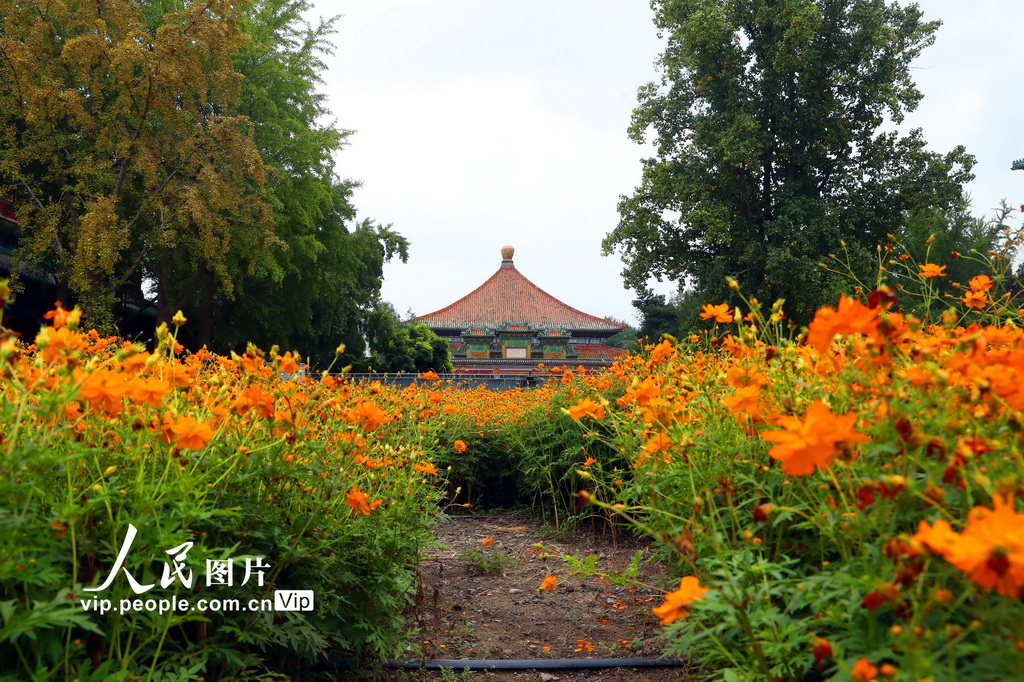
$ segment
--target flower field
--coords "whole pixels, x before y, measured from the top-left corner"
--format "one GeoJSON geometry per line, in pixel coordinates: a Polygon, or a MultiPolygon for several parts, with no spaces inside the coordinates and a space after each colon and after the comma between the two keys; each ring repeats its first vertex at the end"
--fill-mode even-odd
{"type": "MultiPolygon", "coordinates": [[[[172,329],[161,327],[154,350],[77,330],[77,313],[58,309],[31,347],[6,338],[0,345],[4,398],[0,405],[0,677],[7,679],[286,679],[328,654],[358,658],[368,667],[403,650],[403,613],[414,599],[416,567],[437,516],[450,504],[536,504],[557,524],[592,517],[657,543],[679,578],[656,608],[671,654],[693,656],[710,678],[730,680],[883,679],[980,680],[1024,678],[1024,514],[1019,500],[1024,472],[1024,333],[1010,295],[981,275],[932,324],[896,308],[896,292],[883,287],[817,312],[806,333],[787,341],[778,307],[705,305],[704,316],[718,326],[684,341],[664,340],[594,376],[565,369],[541,388],[497,393],[454,386],[428,374],[406,390],[331,376],[299,378],[297,356],[275,349],[222,356],[181,352],[172,329]],[[226,609],[199,605],[200,598],[247,603],[289,590],[314,592],[312,610],[226,609]],[[170,609],[143,609],[145,600],[173,599],[170,609]]],[[[942,271],[926,263],[916,270],[926,310],[932,307],[928,286],[942,271]]]]}

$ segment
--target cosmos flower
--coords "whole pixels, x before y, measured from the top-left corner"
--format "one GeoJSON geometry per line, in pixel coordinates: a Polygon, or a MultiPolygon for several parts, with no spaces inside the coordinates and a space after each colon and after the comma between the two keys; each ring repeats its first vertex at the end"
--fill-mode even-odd
{"type": "Polygon", "coordinates": [[[986,275],[977,275],[970,280],[968,284],[972,292],[984,293],[989,291],[992,287],[994,283],[990,277],[986,275]]]}
{"type": "Polygon", "coordinates": [[[774,422],[784,430],[762,432],[761,437],[765,440],[776,443],[769,452],[770,457],[781,462],[783,472],[788,475],[798,476],[812,474],[816,468],[826,470],[838,451],[837,444],[841,442],[852,443],[864,443],[872,441],[869,437],[853,429],[857,414],[836,415],[831,412],[823,401],[816,400],[808,408],[803,420],[791,415],[781,415],[776,417],[774,422]]]}
{"type": "Polygon", "coordinates": [[[733,321],[733,313],[727,304],[723,303],[718,305],[708,304],[703,304],[700,316],[703,320],[713,319],[718,323],[726,324],[733,321]]]}
{"type": "Polygon", "coordinates": [[[583,417],[586,416],[599,420],[605,416],[605,408],[601,403],[597,402],[590,398],[583,398],[574,405],[564,411],[573,419],[577,421],[583,417]]]}
{"type": "Polygon", "coordinates": [[[658,616],[662,625],[667,625],[681,618],[686,618],[690,605],[695,601],[705,599],[708,588],[700,585],[699,579],[693,576],[687,576],[682,578],[678,589],[665,595],[665,600],[663,604],[652,609],[653,613],[658,616]]]}
{"type": "Polygon", "coordinates": [[[856,299],[841,296],[836,310],[824,307],[817,310],[814,318],[808,327],[807,344],[815,347],[820,351],[826,351],[835,335],[863,334],[872,335],[877,331],[879,323],[879,309],[866,306],[856,299]]]}
{"type": "Polygon", "coordinates": [[[346,492],[346,504],[354,510],[357,514],[361,512],[364,515],[370,515],[371,511],[380,506],[382,500],[375,500],[372,502],[368,502],[368,495],[359,489],[357,485],[353,485],[350,491],[346,492]]]}
{"type": "Polygon", "coordinates": [[[946,276],[945,270],[947,266],[943,265],[941,266],[931,263],[927,263],[919,266],[920,270],[918,275],[923,278],[930,278],[946,276]]]}
{"type": "Polygon", "coordinates": [[[199,422],[194,417],[186,415],[176,420],[169,428],[173,432],[176,447],[183,449],[202,450],[214,436],[214,431],[206,421],[199,422]]]}
{"type": "Polygon", "coordinates": [[[965,293],[964,297],[962,299],[963,303],[968,307],[973,308],[983,308],[987,305],[988,301],[986,294],[982,291],[977,291],[973,290],[965,293]]]}

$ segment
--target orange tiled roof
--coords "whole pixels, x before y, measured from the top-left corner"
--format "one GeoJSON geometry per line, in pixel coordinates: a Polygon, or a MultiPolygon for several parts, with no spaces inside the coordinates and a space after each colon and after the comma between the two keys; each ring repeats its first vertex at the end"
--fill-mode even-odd
{"type": "Polygon", "coordinates": [[[536,326],[547,327],[559,327],[572,331],[591,331],[616,332],[622,329],[624,325],[584,313],[566,304],[539,288],[514,267],[510,246],[503,250],[504,258],[497,272],[475,290],[447,307],[415,318],[433,328],[456,329],[485,326],[496,327],[505,322],[528,322],[536,326]]]}
{"type": "Polygon", "coordinates": [[[625,350],[602,344],[581,344],[574,347],[578,352],[580,359],[603,359],[612,360],[628,354],[625,350]]]}

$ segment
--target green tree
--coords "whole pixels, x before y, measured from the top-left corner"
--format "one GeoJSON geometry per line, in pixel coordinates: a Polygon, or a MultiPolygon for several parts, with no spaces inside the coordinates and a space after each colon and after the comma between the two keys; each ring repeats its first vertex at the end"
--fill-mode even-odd
{"type": "Polygon", "coordinates": [[[410,343],[413,349],[414,370],[421,372],[431,370],[438,372],[451,372],[453,368],[449,343],[431,330],[423,323],[412,323],[407,326],[410,343]]]}
{"type": "Polygon", "coordinates": [[[638,338],[645,339],[645,343],[655,343],[665,333],[676,335],[680,334],[681,322],[679,315],[679,311],[674,301],[670,302],[665,295],[655,293],[646,289],[641,291],[633,303],[638,312],[640,319],[640,327],[637,332],[638,338]]]}
{"type": "Polygon", "coordinates": [[[668,43],[658,62],[663,78],[641,88],[629,135],[640,143],[653,132],[657,155],[644,161],[642,184],[619,203],[620,223],[604,240],[604,252],[623,251],[626,284],[641,291],[650,277],[674,281],[714,303],[729,297],[725,276],[735,277],[745,292],[766,301],[785,297],[787,314],[801,321],[849,287],[849,281],[816,266],[844,240],[860,275],[869,273],[876,245],[898,231],[909,214],[931,208],[952,212],[964,207],[963,184],[971,178],[972,157],[959,147],[944,155],[927,151],[919,129],[902,136],[882,129],[887,119],[897,124],[922,99],[910,76],[910,62],[932,41],[939,22],[924,22],[919,8],[874,0],[654,0],[655,23],[668,43]]]}
{"type": "Polygon", "coordinates": [[[365,332],[372,353],[366,361],[355,360],[354,367],[357,371],[371,370],[381,372],[422,372],[430,370],[438,372],[451,372],[453,367],[448,342],[438,336],[423,323],[403,324],[394,308],[388,303],[380,303],[367,317],[365,332]]]}
{"type": "MultiPolygon", "coordinates": [[[[249,39],[234,54],[234,67],[243,77],[236,113],[254,122],[254,139],[266,167],[264,197],[273,210],[278,240],[260,264],[240,258],[231,263],[241,282],[230,295],[211,286],[209,277],[191,293],[190,305],[199,320],[192,330],[193,345],[209,344],[218,349],[238,348],[251,341],[265,348],[274,343],[298,350],[316,366],[327,366],[341,342],[353,357],[361,357],[365,350],[363,334],[368,315],[379,303],[384,263],[394,258],[407,259],[407,241],[391,229],[368,220],[357,221],[351,197],[355,182],[337,178],[334,158],[344,147],[350,133],[331,122],[321,75],[327,68],[322,58],[331,53],[335,18],[310,24],[302,18],[312,9],[307,0],[255,0],[248,4],[239,25],[249,39]]],[[[184,272],[191,271],[188,263],[178,263],[184,272]]],[[[174,252],[164,256],[181,261],[174,252]]],[[[174,0],[160,0],[165,7],[174,0]]]]}
{"type": "Polygon", "coordinates": [[[623,320],[619,320],[612,317],[606,318],[611,321],[626,325],[622,330],[609,337],[604,343],[609,346],[629,351],[634,351],[639,349],[638,340],[640,336],[639,330],[630,325],[623,320]]]}
{"type": "Polygon", "coordinates": [[[12,194],[22,232],[18,253],[29,261],[46,264],[55,274],[63,298],[74,298],[84,306],[89,324],[114,332],[115,307],[126,301],[140,302],[144,274],[164,275],[150,265],[157,252],[172,251],[221,291],[231,293],[239,281],[230,261],[241,258],[253,266],[269,267],[268,254],[276,243],[270,208],[259,194],[266,177],[249,122],[231,111],[239,96],[239,77],[230,60],[244,38],[237,25],[243,3],[238,0],[212,0],[185,4],[151,28],[140,4],[129,0],[98,0],[88,3],[59,0],[0,0],[0,195],[12,194]]]}

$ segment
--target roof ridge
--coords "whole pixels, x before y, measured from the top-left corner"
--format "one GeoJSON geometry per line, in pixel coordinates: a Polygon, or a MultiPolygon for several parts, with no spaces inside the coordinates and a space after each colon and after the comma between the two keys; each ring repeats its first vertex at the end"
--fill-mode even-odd
{"type": "MultiPolygon", "coordinates": [[[[473,312],[472,307],[481,308],[492,314],[516,313],[513,307],[517,301],[511,300],[496,300],[487,301],[487,294],[490,289],[513,284],[518,288],[531,290],[532,298],[539,298],[554,309],[553,314],[545,314],[543,310],[539,309],[541,319],[567,315],[578,318],[574,324],[601,325],[607,330],[625,328],[622,324],[584,312],[566,303],[544,290],[518,270],[510,259],[503,261],[497,270],[479,286],[454,302],[433,312],[414,317],[414,321],[427,322],[436,321],[437,325],[460,323],[472,323],[473,312]],[[471,308],[466,320],[443,320],[446,315],[464,307],[471,308]]],[[[526,321],[543,325],[550,324],[573,328],[574,323],[568,320],[563,323],[555,321],[539,319],[531,319],[483,320],[483,323],[519,322],[526,321]]],[[[468,315],[464,310],[461,315],[468,315]]]]}

